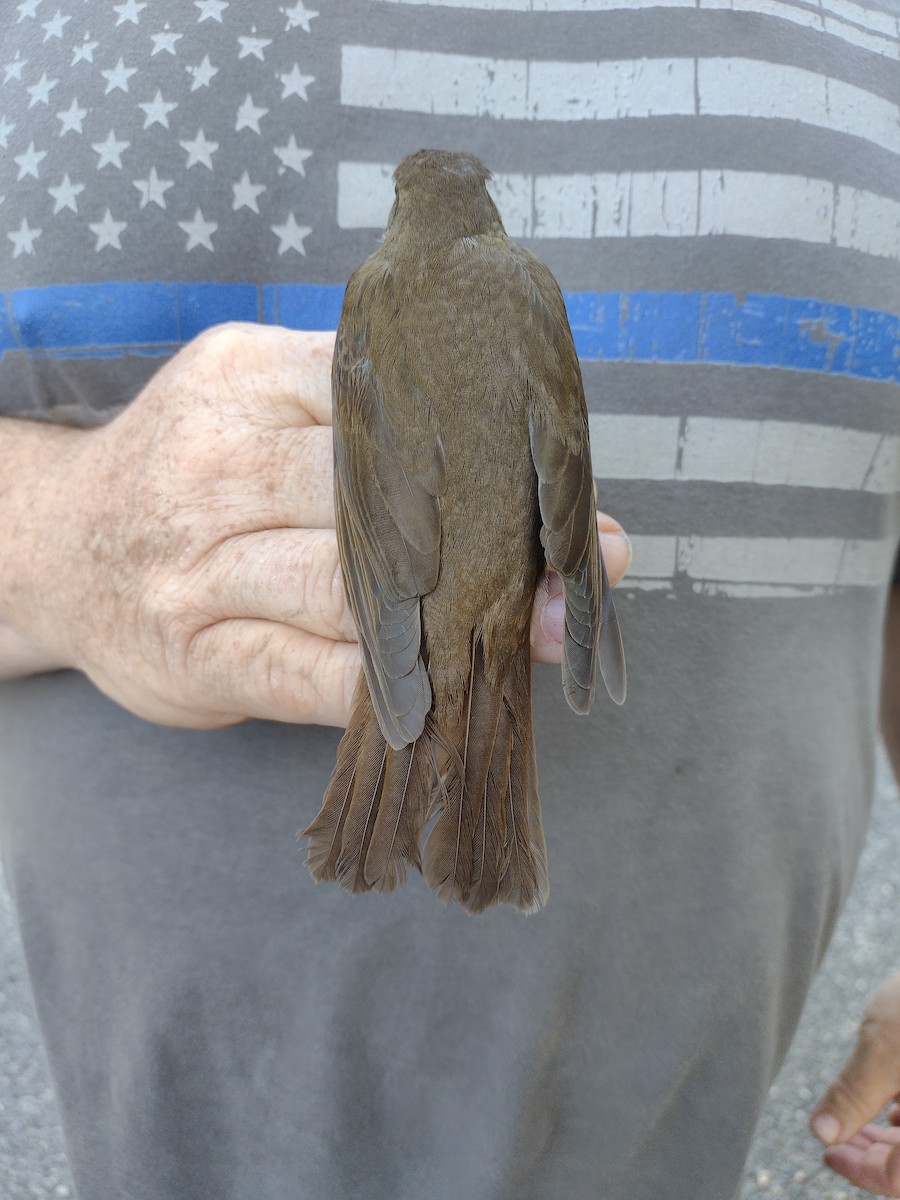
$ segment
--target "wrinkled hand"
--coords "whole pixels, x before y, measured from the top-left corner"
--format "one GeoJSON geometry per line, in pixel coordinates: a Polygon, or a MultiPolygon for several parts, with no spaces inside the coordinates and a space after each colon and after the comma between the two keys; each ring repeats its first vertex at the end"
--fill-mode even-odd
{"type": "MultiPolygon", "coordinates": [[[[330,377],[334,333],[299,333],[266,326],[233,324],[212,328],[184,348],[156,374],[131,405],[108,425],[73,437],[35,521],[42,532],[36,541],[26,635],[47,662],[80,669],[117,702],[146,719],[186,727],[220,727],[249,717],[345,725],[360,663],[354,627],[345,600],[334,533],[330,377]]],[[[562,601],[559,580],[545,579],[537,600],[532,631],[534,657],[559,662],[562,637],[562,601]]],[[[610,579],[616,581],[628,567],[628,545],[615,521],[600,520],[610,579]]]]}
{"type": "MultiPolygon", "coordinates": [[[[900,1101],[900,977],[898,973],[879,989],[869,1004],[861,1024],[856,1045],[849,1059],[813,1110],[812,1131],[829,1146],[824,1155],[826,1163],[854,1185],[881,1196],[900,1197],[900,1128],[887,1128],[868,1123],[891,1101],[900,1101]]],[[[889,1114],[893,1126],[900,1126],[900,1107],[893,1105],[889,1114]]]]}
{"type": "Polygon", "coordinates": [[[153,377],[131,405],[105,427],[80,434],[53,480],[53,499],[36,569],[46,585],[31,633],[62,663],[80,669],[117,702],[146,719],[180,726],[217,727],[250,717],[339,723],[357,671],[357,653],[336,567],[331,498],[330,364],[334,335],[292,333],[278,328],[236,324],[212,328],[184,348],[153,377]]]}

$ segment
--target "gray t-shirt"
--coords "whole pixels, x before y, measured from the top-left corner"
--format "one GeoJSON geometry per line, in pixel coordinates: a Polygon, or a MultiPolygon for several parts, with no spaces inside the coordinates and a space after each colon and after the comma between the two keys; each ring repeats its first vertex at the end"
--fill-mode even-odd
{"type": "Polygon", "coordinates": [[[423,1200],[724,1200],[734,1192],[759,1105],[784,1053],[858,859],[870,800],[883,600],[897,538],[900,450],[900,6],[896,0],[666,0],[320,0],[316,3],[26,0],[0,4],[0,411],[90,424],[128,402],[164,359],[206,325],[231,317],[333,328],[348,273],[374,248],[389,207],[391,166],[420,145],[467,149],[487,161],[508,231],[547,261],[566,293],[588,393],[601,504],[633,534],[635,563],[617,598],[630,668],[627,706],[599,702],[587,721],[567,711],[556,668],[534,669],[538,757],[553,890],[546,910],[530,919],[502,910],[474,919],[434,901],[417,877],[388,899],[312,885],[293,836],[315,814],[333,763],[337,731],[254,722],[215,734],[154,727],[117,708],[75,672],[0,684],[0,837],[81,1200],[423,1200]]]}

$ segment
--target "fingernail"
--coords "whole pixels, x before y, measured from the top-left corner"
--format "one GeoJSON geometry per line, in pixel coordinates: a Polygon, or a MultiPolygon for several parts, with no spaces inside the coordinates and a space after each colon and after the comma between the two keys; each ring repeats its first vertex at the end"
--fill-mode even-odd
{"type": "Polygon", "coordinates": [[[828,1113],[819,1113],[812,1121],[812,1129],[814,1133],[821,1141],[827,1145],[834,1143],[840,1135],[840,1123],[834,1116],[828,1113]]]}
{"type": "Polygon", "coordinates": [[[541,625],[544,635],[550,640],[561,644],[564,638],[565,618],[565,609],[564,590],[560,577],[554,572],[549,575],[548,586],[548,599],[541,612],[541,625]]]}
{"type": "Polygon", "coordinates": [[[633,558],[633,546],[628,536],[624,531],[620,533],[601,533],[600,538],[602,550],[608,573],[611,579],[616,582],[626,574],[631,566],[633,558]]]}

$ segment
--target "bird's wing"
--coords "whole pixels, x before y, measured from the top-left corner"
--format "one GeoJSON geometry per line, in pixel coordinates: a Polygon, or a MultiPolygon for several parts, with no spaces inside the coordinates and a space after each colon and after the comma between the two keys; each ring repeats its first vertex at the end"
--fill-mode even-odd
{"type": "Polygon", "coordinates": [[[566,613],[563,667],[563,688],[570,706],[579,714],[589,711],[593,697],[598,643],[601,674],[611,698],[621,705],[626,693],[626,668],[620,631],[597,532],[595,490],[592,472],[587,412],[580,370],[562,295],[550,271],[531,253],[515,245],[516,259],[534,286],[529,295],[531,332],[528,341],[529,422],[531,450],[539,482],[539,504],[543,525],[541,537],[549,564],[564,578],[566,613]]]}
{"type": "Polygon", "coordinates": [[[438,574],[441,527],[439,499],[444,486],[444,457],[438,434],[409,438],[413,445],[400,447],[370,351],[364,309],[345,305],[337,336],[332,377],[334,408],[334,486],[337,538],[346,591],[359,634],[363,664],[375,712],[386,741],[396,750],[420,736],[432,698],[427,672],[421,656],[420,597],[434,589],[438,574]]]}

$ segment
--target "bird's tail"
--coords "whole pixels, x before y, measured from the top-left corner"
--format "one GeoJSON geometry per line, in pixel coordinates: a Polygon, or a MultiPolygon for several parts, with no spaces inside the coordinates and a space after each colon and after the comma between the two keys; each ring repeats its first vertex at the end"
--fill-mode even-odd
{"type": "Polygon", "coordinates": [[[441,899],[459,902],[473,914],[504,901],[527,913],[538,910],[547,899],[548,881],[532,731],[530,662],[527,641],[498,687],[488,682],[480,639],[474,638],[469,686],[459,719],[449,728],[439,728],[431,713],[419,740],[397,751],[387,745],[379,727],[363,676],[357,686],[349,727],[339,747],[336,766],[318,816],[303,833],[309,838],[308,866],[316,881],[337,880],[349,891],[390,891],[404,881],[408,864],[418,868],[441,899]],[[420,844],[427,824],[433,822],[421,853],[420,844]]]}

